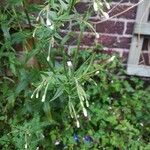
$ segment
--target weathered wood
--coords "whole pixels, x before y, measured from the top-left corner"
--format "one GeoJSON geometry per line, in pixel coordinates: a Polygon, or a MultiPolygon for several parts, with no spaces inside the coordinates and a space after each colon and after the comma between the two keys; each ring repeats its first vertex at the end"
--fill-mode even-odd
{"type": "Polygon", "coordinates": [[[128,64],[127,71],[129,75],[135,75],[139,76],[150,77],[150,66],[140,65],[134,65],[128,64]]]}
{"type": "Polygon", "coordinates": [[[141,23],[143,24],[136,23],[134,29],[134,34],[137,34],[150,36],[150,23],[141,23]]]}
{"type": "Polygon", "coordinates": [[[134,35],[136,36],[133,36],[131,43],[130,51],[128,60],[128,64],[131,64],[138,65],[141,51],[144,39],[143,36],[137,37],[139,36],[134,35]]]}
{"type": "Polygon", "coordinates": [[[133,36],[130,49],[129,57],[128,59],[127,72],[129,75],[133,75],[146,76],[146,77],[150,76],[150,68],[149,66],[139,65],[140,55],[142,51],[142,47],[144,42],[144,37],[146,36],[150,36],[150,23],[148,22],[150,11],[150,1],[148,0],[144,0],[138,7],[137,13],[135,26],[134,27],[133,36]]]}

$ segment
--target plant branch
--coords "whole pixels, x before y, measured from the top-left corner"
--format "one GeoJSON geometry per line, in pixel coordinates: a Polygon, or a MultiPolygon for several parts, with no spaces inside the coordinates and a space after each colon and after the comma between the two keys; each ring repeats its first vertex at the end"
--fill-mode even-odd
{"type": "Polygon", "coordinates": [[[140,1],[136,4],[130,7],[123,11],[112,16],[107,19],[95,22],[91,22],[94,24],[97,24],[105,22],[116,17],[118,17],[118,16],[123,14],[137,6],[145,0],[142,0],[140,1]]]}

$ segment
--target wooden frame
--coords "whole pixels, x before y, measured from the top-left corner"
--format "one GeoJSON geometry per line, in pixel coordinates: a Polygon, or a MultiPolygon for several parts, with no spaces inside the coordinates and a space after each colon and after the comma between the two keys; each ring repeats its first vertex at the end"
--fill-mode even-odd
{"type": "Polygon", "coordinates": [[[139,65],[140,55],[142,51],[143,41],[144,43],[144,37],[146,36],[150,36],[150,22],[148,22],[149,17],[150,13],[150,1],[148,0],[144,0],[138,7],[136,21],[134,28],[132,41],[131,44],[129,55],[127,66],[127,73],[130,75],[136,75],[141,76],[150,77],[150,66],[143,65],[139,65]]]}

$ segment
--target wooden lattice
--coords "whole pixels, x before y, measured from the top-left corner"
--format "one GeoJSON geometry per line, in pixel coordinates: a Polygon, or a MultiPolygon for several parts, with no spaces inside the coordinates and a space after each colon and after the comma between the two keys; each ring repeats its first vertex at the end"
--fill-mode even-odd
{"type": "Polygon", "coordinates": [[[150,77],[150,0],[144,0],[138,7],[136,21],[134,28],[132,41],[129,55],[127,67],[127,73],[130,75],[136,75],[141,76],[150,77]]]}

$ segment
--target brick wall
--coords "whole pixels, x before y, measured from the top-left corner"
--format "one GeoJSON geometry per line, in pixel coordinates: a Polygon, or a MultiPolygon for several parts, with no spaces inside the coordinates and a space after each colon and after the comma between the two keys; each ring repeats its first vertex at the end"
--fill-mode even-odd
{"type": "MultiPolygon", "coordinates": [[[[128,55],[128,54],[130,47],[131,42],[132,34],[133,29],[136,16],[136,12],[137,8],[136,6],[125,13],[117,17],[111,19],[105,22],[93,24],[96,30],[99,34],[101,36],[97,39],[95,39],[95,37],[92,32],[88,31],[84,33],[84,37],[82,41],[83,47],[92,46],[95,41],[96,40],[101,43],[103,44],[105,50],[108,50],[115,51],[119,52],[120,56],[124,56],[123,57],[126,62],[128,55]]],[[[120,4],[109,13],[110,15],[110,17],[123,11],[132,6],[136,4],[140,0],[112,0],[111,7],[113,7],[119,3],[120,1],[120,4]]],[[[86,8],[86,2],[79,3],[81,4],[77,6],[77,10],[82,13],[86,8]]],[[[93,15],[93,17],[91,17],[92,21],[95,22],[100,21],[100,19],[98,15],[93,15]]],[[[77,27],[76,29],[73,30],[77,30],[77,27]]]]}

